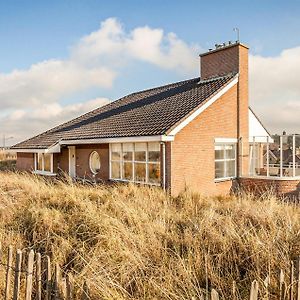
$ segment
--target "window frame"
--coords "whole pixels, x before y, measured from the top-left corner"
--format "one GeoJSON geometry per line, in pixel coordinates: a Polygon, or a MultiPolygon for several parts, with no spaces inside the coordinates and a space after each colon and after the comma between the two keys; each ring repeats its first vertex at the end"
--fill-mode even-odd
{"type": "Polygon", "coordinates": [[[214,143],[214,171],[216,172],[216,162],[222,162],[223,164],[223,177],[216,177],[216,173],[215,173],[214,177],[214,181],[216,182],[230,180],[237,178],[237,148],[238,144],[237,142],[229,141],[225,141],[224,139],[224,142],[220,141],[214,143]],[[227,172],[227,163],[233,161],[234,161],[234,175],[232,176],[225,176],[227,172]],[[216,146],[221,146],[225,148],[221,149],[224,151],[224,158],[218,159],[216,159],[216,146]],[[226,157],[226,146],[233,146],[234,150],[234,158],[230,158],[226,157]]]}
{"type": "Polygon", "coordinates": [[[161,153],[160,144],[158,141],[157,143],[159,146],[160,160],[156,161],[149,160],[149,143],[156,143],[154,142],[130,142],[126,143],[110,143],[109,146],[109,180],[115,181],[126,182],[130,182],[140,184],[144,184],[154,186],[161,186],[161,153]],[[149,164],[155,164],[159,166],[160,174],[159,178],[159,182],[155,183],[149,181],[149,164]],[[141,163],[145,164],[145,173],[146,171],[145,181],[141,181],[135,180],[136,171],[135,166],[136,163],[141,163]],[[146,151],[145,161],[136,160],[135,156],[136,148],[136,144],[140,144],[142,143],[146,144],[145,153],[146,151]],[[132,160],[124,160],[123,149],[123,144],[133,144],[132,160]],[[132,180],[126,179],[123,178],[124,166],[124,162],[131,163],[132,165],[132,180]],[[112,159],[112,145],[119,144],[120,146],[120,160],[112,159]],[[120,178],[112,178],[112,163],[119,163],[120,173],[120,178]]]}
{"type": "Polygon", "coordinates": [[[55,175],[57,174],[53,173],[53,153],[34,153],[34,169],[33,173],[37,174],[46,175],[55,175]],[[50,171],[45,171],[45,154],[50,155],[50,171]],[[42,170],[38,169],[38,156],[41,155],[42,159],[42,170]]]}
{"type": "Polygon", "coordinates": [[[101,168],[101,158],[99,153],[97,152],[99,151],[93,150],[89,155],[89,165],[90,171],[91,171],[93,175],[97,175],[100,172],[101,168]],[[100,167],[99,168],[98,172],[94,171],[91,165],[92,160],[92,156],[93,154],[97,154],[99,158],[100,167]]]}

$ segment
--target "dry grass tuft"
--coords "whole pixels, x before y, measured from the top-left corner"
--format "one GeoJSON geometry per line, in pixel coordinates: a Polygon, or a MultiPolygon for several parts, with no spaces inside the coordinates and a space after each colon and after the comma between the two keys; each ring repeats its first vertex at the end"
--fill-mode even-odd
{"type": "Polygon", "coordinates": [[[15,169],[16,161],[16,154],[15,152],[5,151],[0,149],[0,171],[12,171],[15,169]]]}
{"type": "Polygon", "coordinates": [[[176,198],[167,197],[160,189],[133,186],[91,187],[47,181],[31,175],[10,173],[0,173],[0,238],[6,246],[13,244],[22,248],[31,247],[46,254],[50,254],[55,261],[63,265],[65,270],[72,270],[79,285],[86,278],[96,299],[200,299],[200,294],[205,292],[206,284],[217,289],[223,299],[231,299],[232,280],[236,280],[241,299],[245,299],[249,292],[250,283],[253,279],[264,280],[270,268],[273,272],[272,287],[276,282],[276,275],[281,267],[288,269],[288,260],[300,254],[300,207],[280,202],[271,196],[258,199],[248,195],[222,198],[205,198],[195,194],[186,193],[176,198]]]}

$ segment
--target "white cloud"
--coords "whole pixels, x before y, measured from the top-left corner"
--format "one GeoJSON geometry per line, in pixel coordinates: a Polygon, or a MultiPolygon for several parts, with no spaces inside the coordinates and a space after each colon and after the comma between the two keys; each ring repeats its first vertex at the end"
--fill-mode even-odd
{"type": "Polygon", "coordinates": [[[77,45],[73,48],[72,57],[87,64],[101,61],[102,64],[115,62],[115,65],[122,64],[130,59],[134,59],[150,63],[166,69],[174,69],[182,72],[191,73],[194,71],[198,60],[197,54],[200,50],[200,46],[190,45],[179,39],[174,33],[165,34],[162,29],[153,29],[147,26],[135,28],[130,32],[126,32],[119,21],[113,18],[110,18],[101,23],[100,29],[82,38],[77,45]]]}
{"type": "Polygon", "coordinates": [[[165,34],[162,29],[154,29],[146,26],[136,28],[131,31],[126,31],[117,19],[110,18],[102,22],[99,29],[81,38],[71,49],[69,57],[65,60],[57,59],[51,59],[41,62],[37,62],[25,70],[16,69],[8,73],[0,73],[0,96],[1,110],[0,119],[1,127],[0,131],[14,135],[19,140],[23,139],[76,116],[104,103],[101,99],[65,106],[61,106],[62,99],[69,98],[79,92],[83,93],[92,88],[112,88],[115,79],[125,66],[133,61],[141,61],[153,64],[160,68],[170,69],[186,73],[193,72],[197,66],[197,47],[188,45],[173,33],[165,34]]]}
{"type": "Polygon", "coordinates": [[[299,82],[300,74],[300,47],[288,49],[281,52],[281,54],[275,57],[250,56],[250,93],[251,105],[260,116],[268,128],[273,132],[281,133],[284,129],[291,133],[300,132],[300,124],[299,120],[300,110],[300,86],[299,82]]]}
{"type": "Polygon", "coordinates": [[[7,129],[5,132],[8,136],[12,136],[15,138],[8,142],[13,143],[40,133],[64,122],[72,119],[82,114],[104,105],[110,102],[108,98],[96,98],[82,103],[70,104],[65,106],[55,103],[44,104],[40,107],[33,109],[15,110],[8,114],[1,120],[7,129]]]}

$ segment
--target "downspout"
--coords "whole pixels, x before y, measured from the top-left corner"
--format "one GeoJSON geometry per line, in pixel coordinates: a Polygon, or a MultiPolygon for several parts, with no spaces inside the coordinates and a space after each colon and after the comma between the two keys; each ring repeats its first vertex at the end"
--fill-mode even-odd
{"type": "Polygon", "coordinates": [[[161,142],[162,148],[162,160],[163,168],[162,166],[163,172],[163,182],[162,187],[163,185],[163,190],[166,191],[166,147],[165,142],[161,142]]]}

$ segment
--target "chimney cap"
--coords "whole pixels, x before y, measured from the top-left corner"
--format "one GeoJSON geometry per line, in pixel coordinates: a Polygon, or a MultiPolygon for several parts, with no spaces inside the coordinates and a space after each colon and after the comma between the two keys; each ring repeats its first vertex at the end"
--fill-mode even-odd
{"type": "Polygon", "coordinates": [[[238,41],[232,42],[233,41],[229,41],[228,43],[217,44],[216,42],[215,47],[215,49],[209,49],[209,51],[207,51],[201,54],[199,54],[200,57],[216,52],[221,51],[225,49],[226,49],[237,46],[241,46],[247,49],[249,49],[250,48],[246,45],[238,41]]]}

